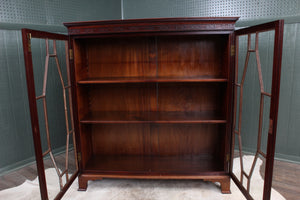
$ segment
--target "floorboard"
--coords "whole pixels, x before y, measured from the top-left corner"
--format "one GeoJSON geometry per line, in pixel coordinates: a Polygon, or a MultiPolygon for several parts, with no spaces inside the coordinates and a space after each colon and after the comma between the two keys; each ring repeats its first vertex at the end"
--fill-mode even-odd
{"type": "MultiPolygon", "coordinates": [[[[300,164],[298,164],[282,161],[275,160],[274,165],[273,188],[283,195],[287,200],[298,200],[300,195],[300,164]]],[[[30,180],[34,180],[37,175],[35,163],[31,165],[27,166],[18,170],[14,171],[0,177],[0,190],[2,190],[20,185],[27,179],[30,180]]],[[[58,166],[64,166],[64,155],[55,156],[58,166]]],[[[45,168],[54,167],[49,159],[45,161],[45,168]]],[[[74,159],[70,159],[71,169],[75,169],[74,159]]],[[[263,177],[264,167],[262,164],[260,172],[263,177]]],[[[74,158],[71,155],[70,158],[74,158]]]]}

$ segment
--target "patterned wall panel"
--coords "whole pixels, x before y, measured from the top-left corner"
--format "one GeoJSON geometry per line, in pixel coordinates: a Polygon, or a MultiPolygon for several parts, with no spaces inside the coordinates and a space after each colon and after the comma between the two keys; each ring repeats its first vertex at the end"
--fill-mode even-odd
{"type": "Polygon", "coordinates": [[[99,20],[104,19],[119,19],[121,14],[120,9],[120,0],[102,0],[100,1],[94,0],[87,1],[77,0],[22,0],[1,0],[0,7],[0,22],[13,23],[37,24],[56,25],[61,25],[63,22],[74,21],[99,20]]]}
{"type": "Polygon", "coordinates": [[[240,16],[242,20],[258,18],[267,18],[285,16],[298,16],[300,13],[300,0],[225,0],[176,0],[153,0],[149,1],[145,0],[124,0],[124,18],[135,18],[168,17],[187,17],[198,16],[202,17],[211,16],[240,16]]]}

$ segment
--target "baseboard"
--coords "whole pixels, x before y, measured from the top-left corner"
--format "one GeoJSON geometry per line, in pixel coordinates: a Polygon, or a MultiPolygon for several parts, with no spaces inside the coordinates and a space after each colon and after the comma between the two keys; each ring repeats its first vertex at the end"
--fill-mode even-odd
{"type": "Polygon", "coordinates": [[[18,170],[24,167],[32,164],[35,163],[35,157],[30,157],[30,158],[20,161],[17,162],[10,165],[4,166],[6,167],[1,167],[0,170],[0,176],[7,174],[13,171],[18,170]]]}
{"type": "MultiPolygon", "coordinates": [[[[11,172],[14,171],[18,170],[29,165],[31,165],[35,163],[36,161],[34,156],[31,157],[21,161],[19,161],[10,165],[5,166],[0,168],[0,176],[2,176],[11,172]]],[[[61,155],[59,154],[65,153],[65,147],[61,147],[53,150],[53,154],[56,156],[57,155],[61,155]]],[[[72,149],[74,148],[70,147],[69,151],[74,150],[72,149]]],[[[48,157],[47,155],[46,158],[48,157]]]]}
{"type": "MultiPolygon", "coordinates": [[[[278,160],[292,163],[299,164],[300,164],[300,158],[299,156],[295,156],[278,153],[275,153],[275,160],[278,160]]],[[[256,151],[256,149],[248,148],[243,147],[243,152],[245,153],[254,155],[256,151]]],[[[236,151],[239,149],[235,149],[236,151]]]]}
{"type": "Polygon", "coordinates": [[[278,153],[275,153],[275,159],[277,160],[286,161],[284,162],[289,162],[297,164],[300,164],[300,157],[298,156],[287,155],[278,153]]]}

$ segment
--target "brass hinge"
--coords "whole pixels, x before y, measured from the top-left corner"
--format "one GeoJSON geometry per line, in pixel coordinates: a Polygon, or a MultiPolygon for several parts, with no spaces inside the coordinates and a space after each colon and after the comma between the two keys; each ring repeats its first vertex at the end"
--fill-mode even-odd
{"type": "Polygon", "coordinates": [[[269,134],[273,134],[273,121],[274,120],[270,119],[269,124],[269,128],[268,132],[269,134]]]}
{"type": "Polygon", "coordinates": [[[27,40],[28,38],[28,52],[31,52],[31,33],[28,33],[27,40]]]}
{"type": "Polygon", "coordinates": [[[81,152],[78,152],[77,154],[77,158],[78,162],[81,162],[82,156],[81,157],[81,152]]]}
{"type": "Polygon", "coordinates": [[[230,160],[230,154],[226,154],[226,162],[229,162],[230,160]]]}
{"type": "Polygon", "coordinates": [[[235,54],[235,45],[231,45],[230,54],[230,56],[234,56],[235,54]]]}
{"type": "Polygon", "coordinates": [[[74,56],[73,58],[73,49],[69,49],[69,59],[72,60],[73,60],[74,56]]]}

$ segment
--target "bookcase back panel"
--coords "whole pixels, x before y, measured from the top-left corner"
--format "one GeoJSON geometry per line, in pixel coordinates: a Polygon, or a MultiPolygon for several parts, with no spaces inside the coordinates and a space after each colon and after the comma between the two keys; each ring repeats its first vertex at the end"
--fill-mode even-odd
{"type": "Polygon", "coordinates": [[[218,83],[166,83],[158,85],[158,111],[187,111],[200,112],[204,111],[213,112],[222,115],[222,108],[224,105],[225,96],[224,91],[225,85],[218,83]]]}
{"type": "Polygon", "coordinates": [[[228,50],[228,36],[220,35],[199,35],[197,36],[172,36],[164,37],[160,36],[152,37],[135,37],[131,38],[127,37],[117,38],[87,39],[75,40],[75,56],[76,54],[75,64],[77,72],[77,80],[81,80],[86,78],[121,77],[197,77],[228,78],[227,62],[228,50]]]}
{"type": "Polygon", "coordinates": [[[166,124],[98,124],[96,125],[91,125],[91,145],[93,150],[93,154],[110,155],[141,155],[164,156],[170,156],[199,155],[212,158],[215,157],[219,157],[223,150],[221,144],[224,137],[225,125],[215,124],[166,124]]]}
{"type": "Polygon", "coordinates": [[[156,74],[155,47],[153,38],[142,37],[140,38],[116,38],[94,39],[89,40],[86,50],[87,51],[88,71],[89,77],[127,77],[150,76],[155,76],[156,74]]]}
{"type": "Polygon", "coordinates": [[[154,111],[157,109],[156,88],[156,84],[105,84],[103,85],[94,85],[89,87],[89,98],[90,110],[91,112],[104,111],[154,111]]]}
{"type": "Polygon", "coordinates": [[[154,141],[152,144],[152,154],[157,155],[165,156],[178,155],[200,155],[212,158],[220,154],[220,146],[222,139],[224,136],[224,130],[222,125],[218,124],[164,124],[160,125],[157,125],[155,131],[152,131],[152,137],[154,141]]]}
{"type": "Polygon", "coordinates": [[[227,43],[227,37],[215,35],[201,35],[203,36],[167,37],[161,37],[157,39],[157,46],[158,56],[157,60],[158,66],[158,76],[176,76],[193,77],[198,76],[221,77],[227,77],[227,68],[225,60],[226,56],[227,57],[226,53],[227,43]]]}
{"type": "Polygon", "coordinates": [[[171,84],[167,83],[153,83],[135,84],[129,83],[127,84],[109,84],[89,86],[89,108],[91,112],[104,111],[186,111],[201,112],[205,111],[212,112],[218,115],[224,116],[225,112],[223,108],[226,104],[225,91],[226,85],[219,83],[176,83],[171,84]]]}

